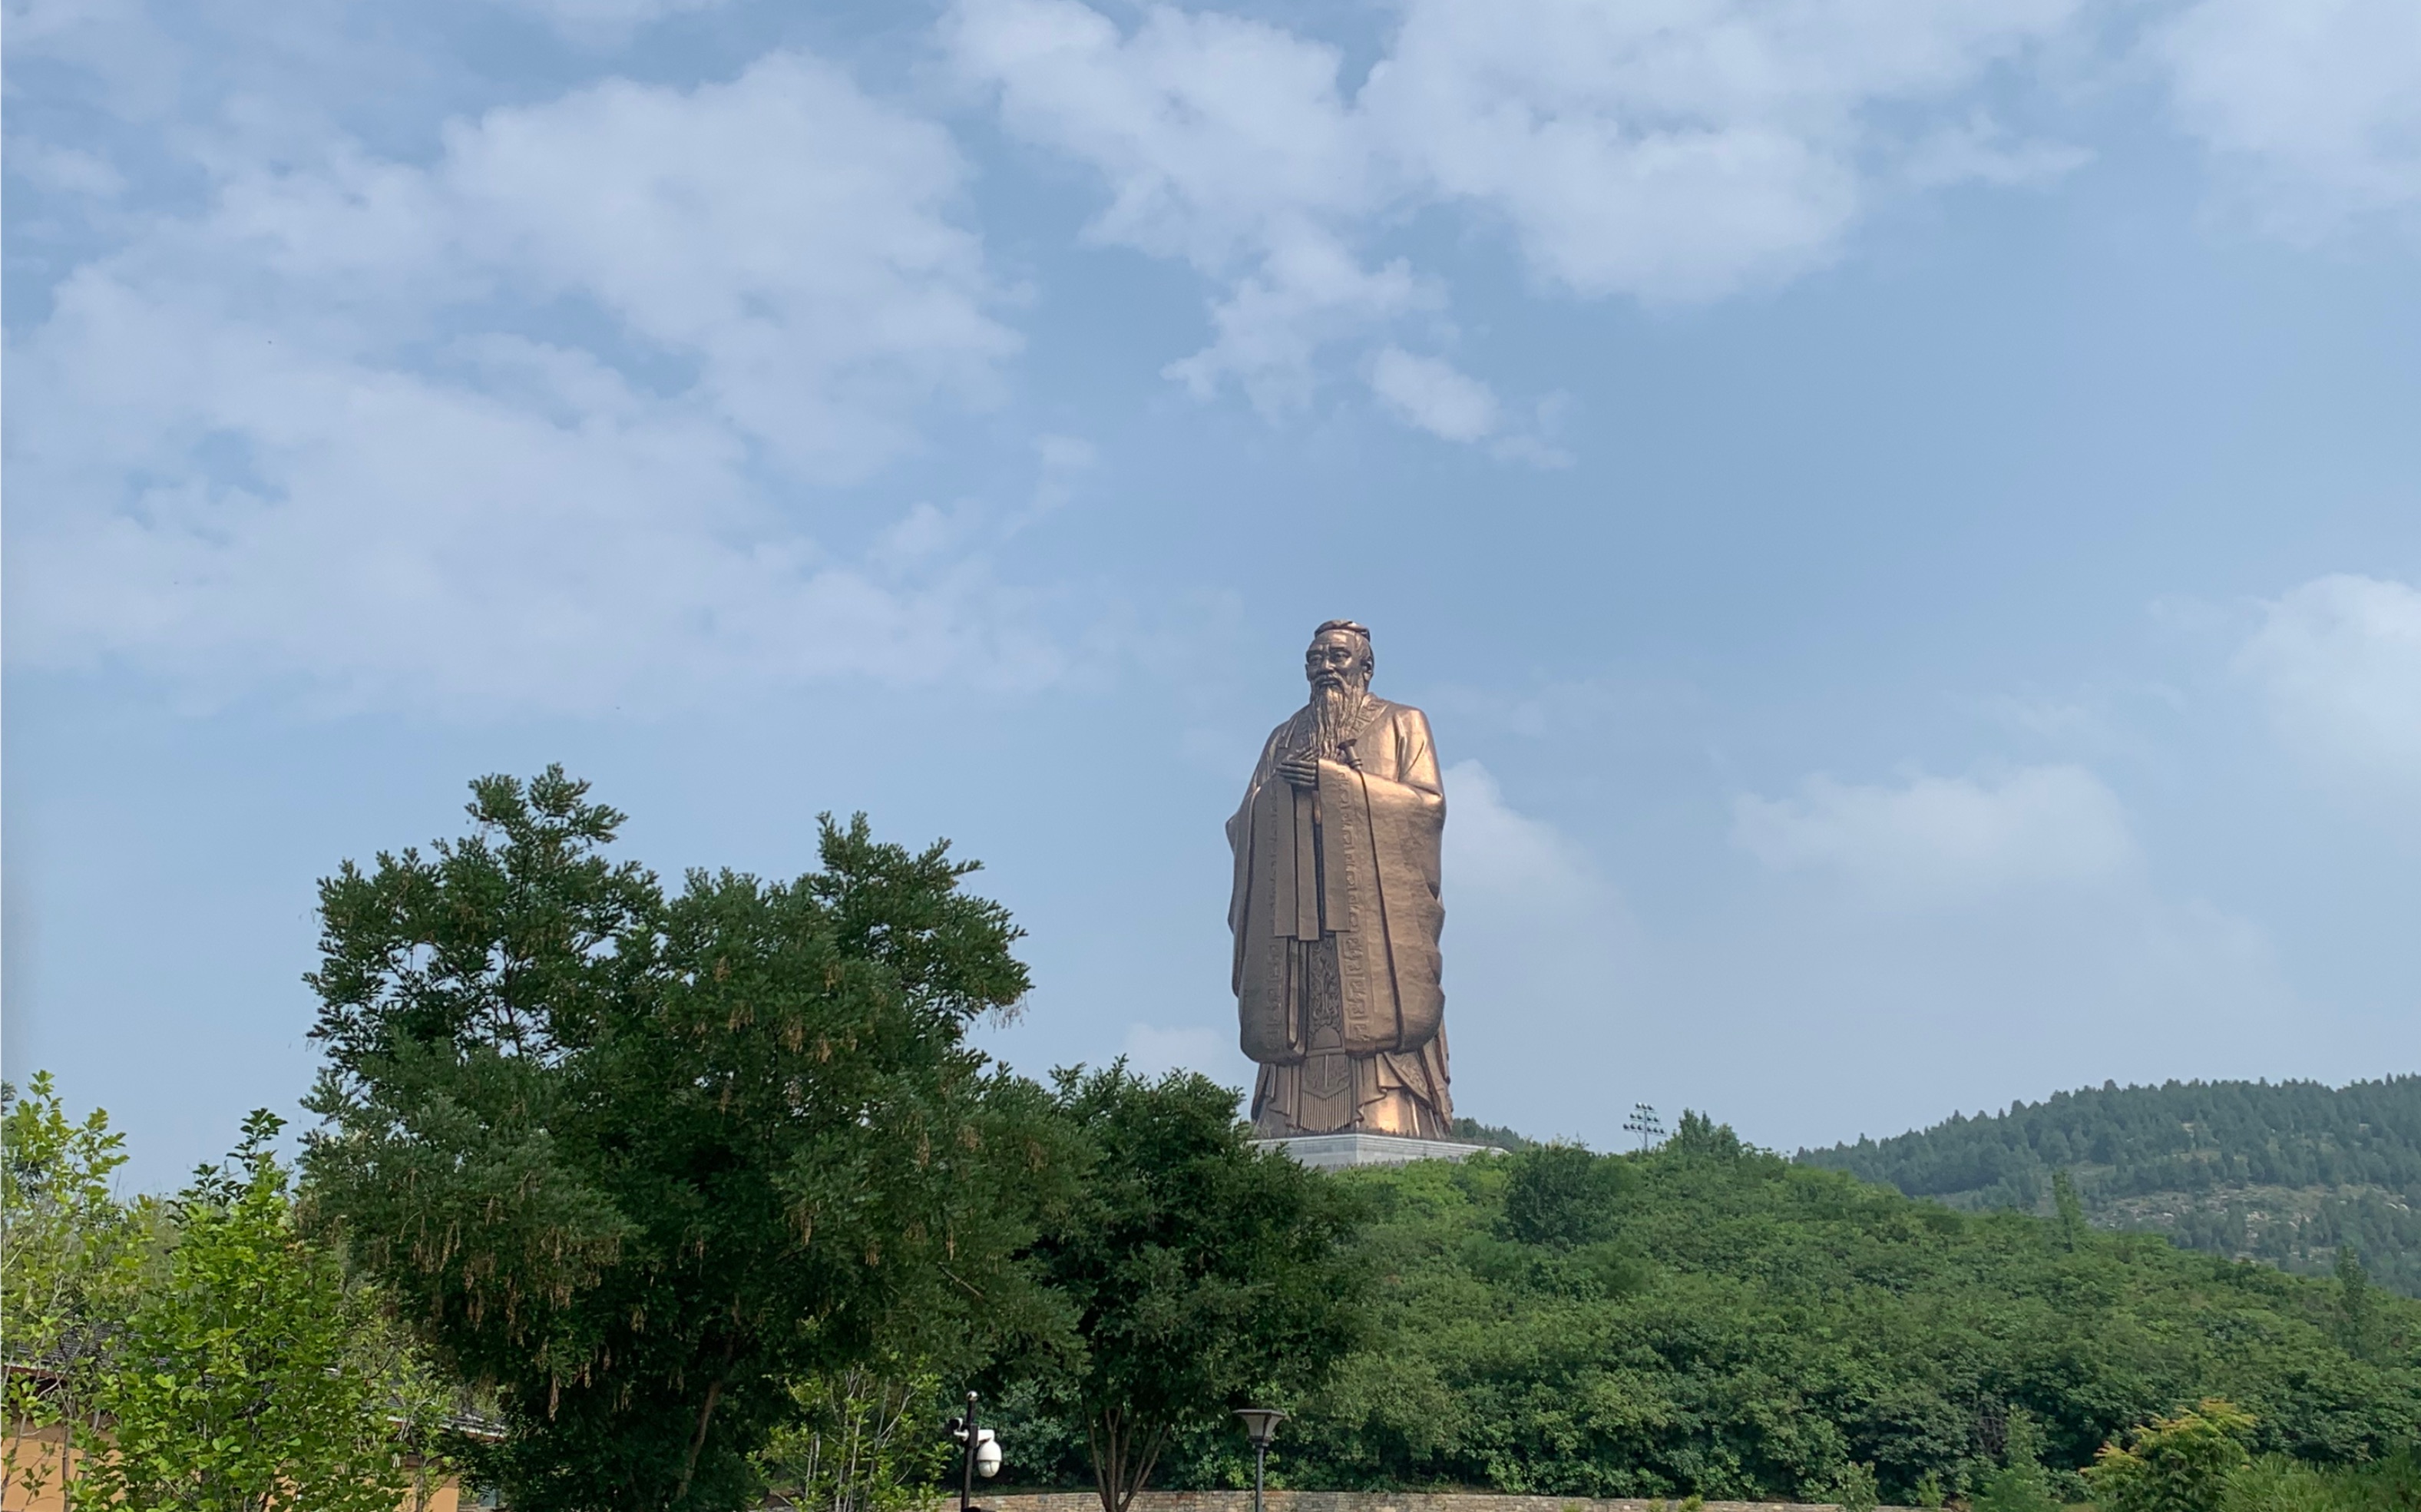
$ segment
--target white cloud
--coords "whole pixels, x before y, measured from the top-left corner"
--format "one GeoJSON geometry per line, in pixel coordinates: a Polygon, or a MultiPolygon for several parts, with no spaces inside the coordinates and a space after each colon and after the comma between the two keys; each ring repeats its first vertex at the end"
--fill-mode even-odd
{"type": "Polygon", "coordinates": [[[789,512],[816,487],[863,477],[914,444],[919,413],[939,397],[982,402],[1016,337],[996,320],[979,241],[952,218],[964,169],[944,132],[871,100],[824,62],[786,53],[729,82],[684,91],[617,81],[447,128],[443,155],[426,168],[379,160],[340,140],[300,164],[221,159],[216,198],[199,218],[164,221],[57,287],[53,315],[11,349],[11,655],[42,664],[120,661],[213,697],[258,684],[301,686],[322,697],[589,709],[644,689],[701,691],[727,677],[1049,678],[1056,653],[976,561],[934,547],[865,567],[832,557],[789,512]]]}
{"type": "Polygon", "coordinates": [[[1707,299],[1788,277],[1829,257],[1867,197],[1870,156],[1892,146],[1868,115],[1885,105],[1933,107],[2067,25],[2079,0],[1986,0],[1960,6],[1790,0],[1778,4],[1668,0],[1612,7],[1587,0],[1414,0],[1394,45],[1360,98],[1395,155],[1437,195],[1467,199],[1503,216],[1540,273],[1582,295],[1627,294],[1653,301],[1707,299]]]}
{"type": "Polygon", "coordinates": [[[1374,359],[1369,382],[1374,392],[1403,421],[1452,442],[1473,442],[1488,437],[1499,428],[1498,403],[1488,386],[1466,376],[1443,360],[1417,356],[1392,345],[1382,350],[1374,359]]]}
{"type": "Polygon", "coordinates": [[[676,14],[719,8],[726,0],[498,0],[506,8],[542,17],[569,38],[601,43],[623,42],[640,25],[676,14]]]}
{"type": "Polygon", "coordinates": [[[2197,0],[2155,35],[2153,52],[2169,71],[2174,108],[2180,122],[2241,176],[2247,195],[2274,229],[2298,238],[2318,235],[2356,218],[2380,215],[2413,223],[2421,210],[2421,8],[2402,0],[2197,0]]]}
{"type": "Polygon", "coordinates": [[[125,192],[125,179],[106,157],[94,152],[13,134],[7,141],[6,154],[8,169],[44,188],[96,198],[112,199],[125,192]]]}
{"type": "Polygon", "coordinates": [[[1799,1130],[1861,1128],[1879,1134],[1967,1109],[2114,1078],[2343,1074],[2373,1062],[2358,1023],[2298,1000],[2260,927],[2205,899],[2167,893],[2116,796],[2088,770],[2052,764],[1962,779],[1918,775],[1870,785],[1811,776],[1784,799],[1742,795],[1735,803],[1732,840],[1763,865],[1764,881],[1686,955],[1681,990],[1709,1007],[1702,1030],[1757,1038],[1759,1065],[1722,1093],[1757,1122],[1782,1112],[1799,1130]],[[1819,1085],[1804,1087],[1798,1067],[1828,1068],[1819,1085]]]}
{"type": "Polygon", "coordinates": [[[428,171],[338,151],[316,171],[284,173],[248,164],[225,185],[215,213],[183,249],[301,282],[320,297],[424,319],[430,305],[497,295],[594,301],[635,340],[696,369],[695,395],[792,468],[820,477],[859,477],[909,444],[908,411],[941,389],[981,395],[1017,340],[985,310],[992,296],[976,237],[949,219],[964,169],[942,129],[870,100],[828,63],[786,53],[761,60],[733,82],[683,91],[610,80],[538,107],[500,110],[447,128],[444,159],[428,171]]]}
{"type": "Polygon", "coordinates": [[[2239,652],[2236,667],[2260,689],[2281,739],[2321,771],[2370,787],[2377,784],[2421,785],[2421,590],[2401,582],[2338,573],[2306,582],[2267,605],[2263,621],[2239,652]]]}
{"type": "Polygon", "coordinates": [[[1205,397],[1232,380],[1267,413],[1307,403],[1317,350],[1436,301],[1401,261],[1369,265],[1350,247],[1351,222],[1385,207],[1384,165],[1371,149],[1369,124],[1349,109],[1338,89],[1338,50],[1264,23],[1223,14],[1152,7],[1131,34],[1076,0],[979,0],[953,7],[942,22],[942,41],[961,72],[997,89],[1002,117],[1012,132],[1091,164],[1108,181],[1110,200],[1087,229],[1088,238],[1188,262],[1226,290],[1210,312],[1215,339],[1202,351],[1167,366],[1166,374],[1205,397]]]}
{"type": "Polygon", "coordinates": [[[1443,862],[1456,907],[1483,898],[1510,905],[1512,912],[1557,924],[1619,905],[1583,850],[1552,825],[1519,813],[1506,802],[1500,784],[1479,761],[1466,759],[1445,772],[1450,816],[1443,862]]]}
{"type": "Polygon", "coordinates": [[[1712,1110],[1755,1138],[1789,1144],[1860,1126],[1885,1132],[1971,1107],[2117,1077],[2341,1070],[2355,1052],[2343,1027],[2297,1005],[2259,929],[2210,904],[2161,896],[2114,796],[2087,772],[2046,766],[1985,779],[1913,778],[1869,786],[1813,778],[1786,799],[1748,798],[1735,813],[1733,840],[1765,864],[1762,885],[1710,899],[1689,869],[1616,885],[1585,849],[1547,821],[1514,810],[1489,772],[1468,761],[1447,772],[1445,974],[1460,1111],[1538,1133],[1573,1133],[1613,1146],[1632,1101],[1712,1110]],[[1756,1053],[1710,1053],[1710,1047],[1753,1046],[1756,1053]]]}
{"type": "Polygon", "coordinates": [[[1579,1107],[1602,1087],[1607,1047],[1622,1044],[1636,1034],[1647,950],[1620,894],[1579,845],[1553,825],[1512,807],[1493,775],[1477,761],[1463,761],[1445,772],[1448,815],[1442,859],[1446,924],[1443,943],[1448,1027],[1459,1111],[1537,1132],[1579,1133],[1578,1128],[1539,1129],[1537,1108],[1542,1104],[1579,1107]]]}
{"type": "Polygon", "coordinates": [[[1916,142],[1908,154],[1902,175],[1913,186],[1928,188],[1972,182],[2011,187],[2048,185],[2089,164],[2094,153],[2070,144],[2015,138],[1988,117],[1979,114],[1964,122],[1947,126],[1916,142]]]}
{"type": "Polygon", "coordinates": [[[1074,496],[1076,481],[1100,464],[1099,449],[1090,442],[1079,437],[1046,433],[1036,438],[1035,444],[1039,472],[1031,514],[1038,517],[1063,507],[1074,496]]]}
{"type": "MultiPolygon", "coordinates": [[[[1880,167],[1910,146],[1880,122],[1894,114],[1923,122],[1993,69],[2063,31],[2082,0],[1984,0],[1957,7],[1817,0],[1605,6],[1583,0],[1414,0],[1359,90],[1348,90],[1335,47],[1257,21],[1151,6],[1130,33],[1079,0],[958,0],[943,22],[943,43],[962,74],[996,90],[1009,130],[1097,169],[1110,195],[1090,235],[1189,262],[1222,290],[1212,312],[1213,344],[1168,370],[1202,393],[1234,378],[1264,410],[1304,402],[1321,347],[1365,338],[1439,297],[1406,263],[1374,255],[1371,244],[1422,206],[1459,206],[1505,227],[1541,279],[1580,296],[1698,301],[1787,279],[1831,257],[1870,196],[1880,167]]],[[[1937,138],[1928,166],[1901,181],[2023,179],[2058,170],[2066,161],[2026,143],[1973,139],[1956,155],[1937,138]]]]}
{"type": "Polygon", "coordinates": [[[2029,887],[2101,887],[2129,879],[2140,860],[2118,799],[2093,773],[2073,765],[2025,767],[1991,778],[1949,778],[1917,775],[1890,786],[1846,785],[1820,774],[1804,779],[1796,795],[1777,800],[1743,794],[1733,801],[1733,842],[1776,871],[1820,872],[1842,879],[1873,897],[1898,903],[1961,901],[2004,889],[2029,887]]]}

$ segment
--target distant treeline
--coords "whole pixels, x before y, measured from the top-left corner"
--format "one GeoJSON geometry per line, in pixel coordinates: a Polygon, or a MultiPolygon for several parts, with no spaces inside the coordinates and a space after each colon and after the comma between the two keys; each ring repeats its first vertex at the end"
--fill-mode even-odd
{"type": "Polygon", "coordinates": [[[2352,1244],[2376,1283],[2410,1296],[2421,1296],[2421,1076],[2400,1076],[2335,1088],[2313,1082],[2183,1082],[2057,1093],[2038,1103],[2015,1102],[2006,1114],[1953,1117],[1924,1131],[1799,1153],[1803,1163],[1842,1170],[1960,1208],[2054,1211],[2053,1173],[2068,1170],[2086,1217],[2102,1228],[2161,1232],[2189,1248],[2273,1263],[2288,1270],[2314,1275],[2331,1270],[2341,1246],[2352,1244]]]}
{"type": "Polygon", "coordinates": [[[1509,1128],[1486,1124],[1468,1116],[1461,1116],[1455,1119],[1454,1137],[1460,1142],[1492,1146],[1516,1152],[1533,1147],[1535,1142],[1509,1128]]]}

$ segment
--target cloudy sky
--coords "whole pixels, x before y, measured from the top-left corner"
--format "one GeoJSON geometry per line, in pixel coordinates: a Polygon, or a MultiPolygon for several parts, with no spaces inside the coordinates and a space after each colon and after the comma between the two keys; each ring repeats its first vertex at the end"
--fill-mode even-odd
{"type": "Polygon", "coordinates": [[[1381,692],[1429,709],[1449,770],[1447,1011],[1461,1112],[1611,1146],[1632,1103],[1708,1109],[1763,1144],[1831,1143],[2111,1078],[2365,1076],[2421,1069],[2421,20],[2411,0],[1426,0],[1171,6],[1018,0],[825,7],[709,0],[8,0],[6,171],[6,1065],[111,1107],[154,1186],[226,1146],[251,1106],[289,1108],[312,1074],[313,881],[342,860],[458,832],[467,778],[563,761],[632,816],[625,849],[655,865],[807,869],[816,814],[863,809],[894,838],[951,837],[1026,926],[1038,987],[1022,1021],[986,1035],[1021,1069],[1127,1055],[1244,1081],[1226,990],[1225,820],[1264,732],[1299,702],[1305,634],[1332,615],[1375,627],[1381,692]]]}

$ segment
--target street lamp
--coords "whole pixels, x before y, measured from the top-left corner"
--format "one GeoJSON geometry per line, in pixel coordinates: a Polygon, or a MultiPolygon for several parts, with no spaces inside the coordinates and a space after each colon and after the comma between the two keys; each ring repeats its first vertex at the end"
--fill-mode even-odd
{"type": "Polygon", "coordinates": [[[1237,1409],[1237,1415],[1242,1419],[1256,1456],[1254,1512],[1263,1512],[1264,1478],[1266,1456],[1276,1427],[1286,1415],[1280,1411],[1264,1408],[1237,1409]]]}

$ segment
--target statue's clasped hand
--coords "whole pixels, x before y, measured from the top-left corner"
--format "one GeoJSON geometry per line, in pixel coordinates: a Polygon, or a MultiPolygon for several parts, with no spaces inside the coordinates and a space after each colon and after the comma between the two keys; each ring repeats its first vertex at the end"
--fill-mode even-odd
{"type": "Polygon", "coordinates": [[[1318,759],[1307,752],[1296,752],[1282,758],[1276,763],[1278,771],[1293,787],[1306,790],[1316,788],[1319,781],[1318,759]]]}

